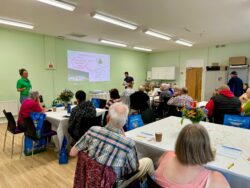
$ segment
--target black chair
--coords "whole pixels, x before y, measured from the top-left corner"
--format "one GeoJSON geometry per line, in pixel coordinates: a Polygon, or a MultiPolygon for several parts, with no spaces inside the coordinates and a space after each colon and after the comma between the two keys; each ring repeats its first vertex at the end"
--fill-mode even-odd
{"type": "MultiPolygon", "coordinates": [[[[47,132],[43,132],[43,130],[40,137],[37,136],[36,128],[33,121],[29,116],[28,118],[24,118],[24,124],[26,128],[25,133],[24,131],[24,135],[28,138],[32,140],[32,162],[31,166],[33,167],[33,161],[34,147],[34,143],[40,140],[41,139],[45,138],[46,140],[51,137],[55,135],[57,135],[56,131],[51,130],[47,132]]],[[[20,159],[22,156],[23,155],[20,155],[20,159]]],[[[23,148],[23,143],[22,146],[23,148]]],[[[23,149],[22,147],[22,149],[21,152],[23,149]]],[[[24,143],[24,140],[23,141],[24,143]]]]}
{"type": "Polygon", "coordinates": [[[167,97],[167,96],[161,99],[164,101],[160,101],[158,108],[157,107],[158,116],[161,118],[167,117],[169,113],[169,105],[166,103],[169,101],[170,97],[167,97]]]}
{"type": "Polygon", "coordinates": [[[104,114],[102,124],[102,126],[106,126],[107,122],[108,111],[107,110],[104,114]]]}
{"type": "Polygon", "coordinates": [[[169,108],[168,111],[168,116],[173,116],[182,117],[182,111],[181,111],[183,107],[178,107],[173,105],[169,105],[168,108],[169,108]]]}
{"type": "Polygon", "coordinates": [[[71,137],[76,141],[77,141],[88,131],[90,127],[95,126],[101,126],[102,122],[102,115],[92,118],[85,118],[85,117],[81,119],[80,127],[75,127],[77,126],[73,125],[72,126],[68,128],[68,131],[71,137]]]}
{"type": "Polygon", "coordinates": [[[3,112],[8,122],[7,127],[5,133],[4,141],[3,146],[3,151],[5,151],[5,147],[7,135],[8,130],[11,134],[12,132],[12,145],[11,154],[11,158],[13,157],[14,143],[14,139],[16,134],[23,133],[23,131],[18,128],[15,120],[11,112],[6,112],[6,110],[3,110],[3,112]]]}
{"type": "Polygon", "coordinates": [[[152,109],[147,109],[145,110],[140,113],[143,121],[144,125],[154,122],[156,119],[154,112],[152,109]]]}

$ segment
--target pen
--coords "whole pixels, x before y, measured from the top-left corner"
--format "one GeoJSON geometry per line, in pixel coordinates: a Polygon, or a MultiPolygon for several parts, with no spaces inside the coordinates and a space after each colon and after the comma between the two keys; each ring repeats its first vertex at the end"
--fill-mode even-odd
{"type": "Polygon", "coordinates": [[[146,138],[146,137],[139,135],[137,135],[137,137],[142,138],[146,138]]]}
{"type": "Polygon", "coordinates": [[[143,132],[140,133],[151,136],[155,136],[154,135],[149,133],[143,132]]]}
{"type": "Polygon", "coordinates": [[[231,163],[227,168],[227,169],[231,169],[234,165],[234,163],[231,163]]]}

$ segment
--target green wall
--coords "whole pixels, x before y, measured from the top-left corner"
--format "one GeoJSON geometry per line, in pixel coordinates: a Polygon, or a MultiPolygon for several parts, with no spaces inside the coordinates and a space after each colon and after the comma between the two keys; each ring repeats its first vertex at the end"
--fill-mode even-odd
{"type": "Polygon", "coordinates": [[[240,43],[238,44],[230,44],[225,46],[227,47],[219,48],[214,47],[200,48],[189,48],[182,50],[164,52],[154,53],[150,54],[149,57],[148,70],[151,70],[152,67],[171,66],[176,66],[177,68],[177,78],[175,82],[178,84],[183,85],[185,84],[185,65],[187,60],[196,59],[203,59],[205,64],[205,66],[209,66],[213,63],[216,62],[220,64],[221,65],[228,65],[229,59],[229,57],[242,56],[246,56],[249,61],[250,57],[250,43],[240,43]]]}
{"type": "Polygon", "coordinates": [[[21,31],[8,29],[0,28],[0,61],[1,65],[0,74],[0,101],[7,100],[14,100],[20,98],[16,90],[16,82],[19,78],[18,69],[24,67],[29,71],[30,77],[34,90],[39,90],[44,96],[46,103],[49,104],[63,89],[67,88],[74,91],[81,89],[87,91],[99,89],[107,91],[111,88],[117,88],[122,92],[122,83],[124,71],[129,71],[131,75],[135,77],[135,88],[145,81],[146,75],[146,71],[157,66],[177,66],[177,77],[176,84],[185,85],[185,64],[187,60],[194,59],[203,59],[206,66],[210,65],[214,62],[218,62],[222,65],[228,65],[228,58],[234,56],[245,56],[250,60],[250,43],[230,44],[223,48],[208,47],[206,48],[189,48],[182,50],[154,53],[148,54],[125,49],[116,48],[68,40],[64,40],[53,37],[21,31]],[[87,81],[81,82],[67,82],[67,49],[82,51],[109,54],[111,61],[111,81],[105,82],[91,83],[87,81]],[[54,62],[56,70],[47,70],[46,66],[49,62],[54,62]]]}
{"type": "Polygon", "coordinates": [[[138,87],[140,84],[145,82],[147,66],[148,64],[148,54],[125,49],[116,48],[73,41],[71,40],[65,40],[27,32],[0,28],[0,61],[1,65],[0,74],[0,86],[1,90],[0,95],[0,101],[18,99],[19,95],[16,90],[16,82],[19,78],[18,71],[21,68],[26,68],[29,72],[29,76],[34,90],[38,90],[42,93],[47,104],[50,104],[53,99],[65,88],[70,89],[74,92],[79,89],[83,89],[87,92],[91,90],[103,90],[107,91],[112,88],[117,88],[121,91],[124,71],[128,71],[135,79],[135,87],[138,87]],[[110,75],[111,81],[105,82],[91,83],[87,81],[81,82],[67,82],[67,50],[73,50],[109,54],[111,59],[110,66],[111,71],[110,75]],[[51,61],[55,64],[56,70],[47,70],[46,66],[49,61],[51,61]]]}

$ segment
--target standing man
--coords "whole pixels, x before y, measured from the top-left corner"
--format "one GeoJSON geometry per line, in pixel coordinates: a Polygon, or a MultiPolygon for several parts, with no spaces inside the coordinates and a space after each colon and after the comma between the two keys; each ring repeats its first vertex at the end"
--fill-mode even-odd
{"type": "Polygon", "coordinates": [[[20,103],[22,104],[25,99],[27,99],[31,88],[32,88],[30,81],[28,78],[28,72],[27,70],[22,68],[22,69],[19,70],[19,73],[21,77],[17,82],[17,91],[20,92],[20,103]]]}
{"type": "Polygon", "coordinates": [[[126,90],[128,83],[134,84],[134,79],[131,75],[130,77],[128,72],[123,73],[125,74],[124,82],[123,83],[123,87],[124,85],[126,90]]]}
{"type": "Polygon", "coordinates": [[[236,71],[232,71],[230,75],[231,77],[231,78],[228,83],[228,87],[229,86],[231,91],[233,92],[236,97],[240,97],[243,93],[243,81],[237,76],[237,72],[236,71]]]}

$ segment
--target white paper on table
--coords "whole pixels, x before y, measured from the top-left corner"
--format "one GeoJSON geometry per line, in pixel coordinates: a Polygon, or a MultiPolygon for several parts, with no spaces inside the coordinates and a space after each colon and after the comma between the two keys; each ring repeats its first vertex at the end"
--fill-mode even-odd
{"type": "Polygon", "coordinates": [[[136,135],[135,137],[140,139],[144,139],[148,141],[150,141],[154,140],[154,135],[146,132],[141,132],[137,134],[136,135]]]}
{"type": "Polygon", "coordinates": [[[240,158],[241,152],[241,150],[236,148],[226,146],[222,145],[219,145],[218,144],[216,153],[224,156],[237,159],[238,158],[240,158]]]}

